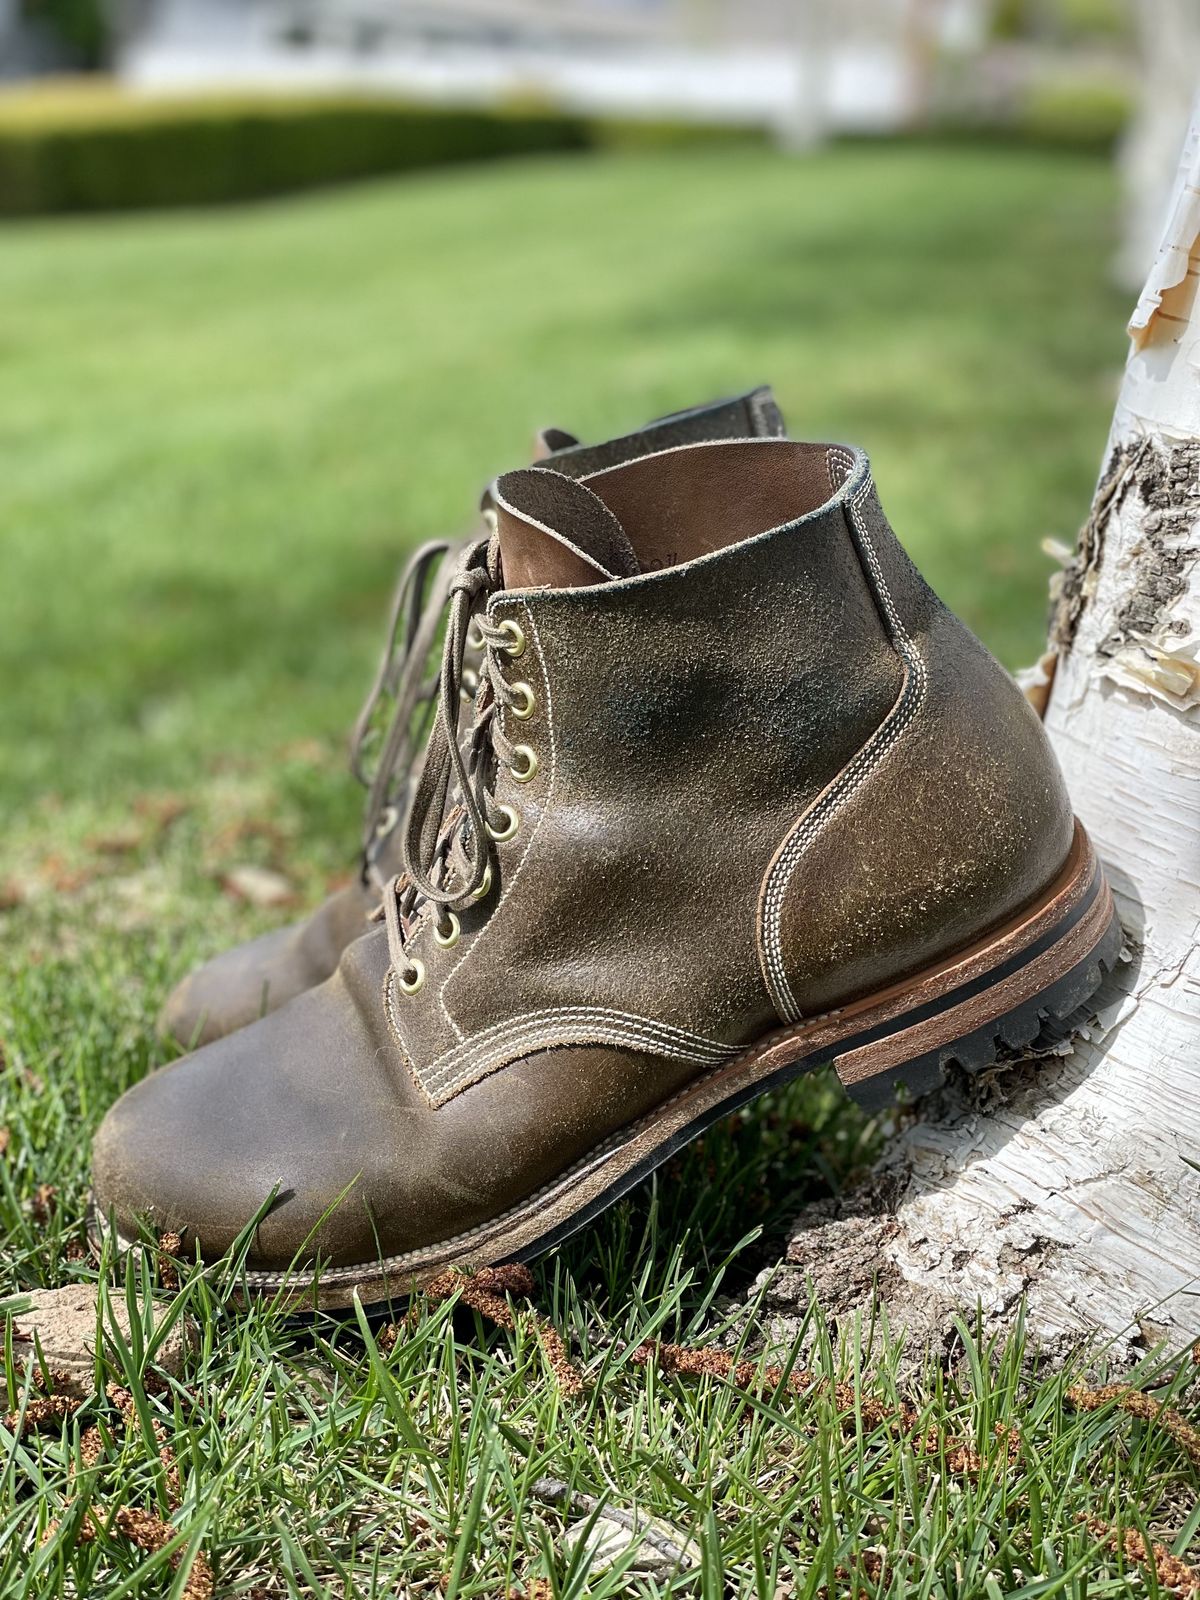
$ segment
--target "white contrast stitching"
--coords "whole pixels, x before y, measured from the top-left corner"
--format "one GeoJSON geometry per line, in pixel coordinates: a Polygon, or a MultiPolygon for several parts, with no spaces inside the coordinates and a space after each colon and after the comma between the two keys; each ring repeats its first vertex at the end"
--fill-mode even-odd
{"type": "MultiPolygon", "coordinates": [[[[718,1069],[715,1065],[697,1079],[690,1082],[637,1122],[617,1131],[540,1189],[488,1220],[433,1244],[349,1268],[333,1269],[321,1275],[321,1284],[332,1285],[361,1281],[366,1267],[387,1272],[437,1256],[448,1249],[461,1246],[541,1203],[561,1188],[567,1187],[591,1166],[597,1165],[668,1110],[718,1069]]],[[[247,1282],[259,1284],[281,1284],[288,1281],[290,1274],[273,1274],[265,1271],[247,1270],[245,1275],[247,1282]]]]}
{"type": "Polygon", "coordinates": [[[425,1080],[430,1088],[441,1088],[452,1079],[456,1081],[479,1062],[504,1052],[531,1035],[580,1033],[582,1043],[595,1031],[596,1036],[618,1035],[623,1038],[635,1035],[641,1040],[653,1042],[685,1059],[702,1058],[706,1060],[723,1059],[733,1047],[636,1015],[599,1008],[575,1007],[529,1014],[512,1020],[469,1041],[466,1046],[448,1052],[430,1068],[425,1080]]]}
{"type": "MultiPolygon", "coordinates": [[[[903,624],[886,583],[861,507],[873,488],[870,474],[848,505],[861,549],[884,610],[891,639],[904,663],[905,677],[899,694],[887,716],[851,762],[799,820],[769,872],[763,910],[764,974],[775,1005],[783,1021],[799,1021],[801,1016],[789,983],[782,948],[782,913],[785,896],[800,859],[828,823],[855,794],[910,725],[924,701],[928,680],[925,663],[903,624]]],[[[854,459],[838,449],[839,464],[852,466],[854,459]]]]}
{"type": "Polygon", "coordinates": [[[852,452],[840,446],[831,446],[827,452],[826,467],[830,485],[831,494],[835,494],[845,484],[853,470],[855,459],[852,452]],[[833,469],[835,464],[842,468],[843,475],[839,483],[835,478],[833,469]]]}
{"type": "MultiPolygon", "coordinates": [[[[601,574],[606,581],[614,581],[617,575],[600,564],[593,556],[589,554],[559,531],[549,526],[535,517],[519,512],[497,492],[494,497],[498,505],[547,535],[601,574]]],[[[541,468],[526,469],[545,472],[554,470],[541,467],[541,468]]]]}
{"type": "MultiPolygon", "coordinates": [[[[412,1074],[429,1102],[439,1104],[487,1073],[537,1049],[568,1044],[610,1044],[618,1047],[641,1048],[666,1057],[707,1066],[728,1060],[743,1047],[728,1045],[652,1019],[606,1007],[579,1006],[547,1009],[497,1023],[451,1049],[422,1071],[403,1050],[412,1074]]],[[[393,1036],[399,1038],[394,987],[387,986],[386,999],[393,1036]]]]}

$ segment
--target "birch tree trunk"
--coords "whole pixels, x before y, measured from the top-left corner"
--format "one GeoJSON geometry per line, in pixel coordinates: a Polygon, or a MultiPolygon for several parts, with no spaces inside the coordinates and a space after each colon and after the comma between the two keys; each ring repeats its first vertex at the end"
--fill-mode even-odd
{"type": "Polygon", "coordinates": [[[1200,1049],[1200,298],[1200,101],[1173,194],[1165,240],[1131,323],[1132,346],[1092,511],[1061,580],[1050,644],[1056,666],[1045,718],[1076,806],[1109,871],[1129,943],[1128,959],[1103,989],[1084,1037],[1050,1042],[1050,1058],[1020,1065],[988,1082],[949,1087],[892,1141],[869,1192],[799,1219],[788,1249],[793,1268],[771,1291],[778,1305],[801,1297],[810,1279],[838,1310],[869,1297],[873,1281],[898,1320],[928,1333],[947,1327],[947,1309],[981,1309],[987,1323],[1002,1325],[1024,1295],[1030,1329],[1046,1344],[1096,1333],[1131,1347],[1165,1338],[1181,1342],[1200,1334],[1200,1170],[1200,1049]]]}

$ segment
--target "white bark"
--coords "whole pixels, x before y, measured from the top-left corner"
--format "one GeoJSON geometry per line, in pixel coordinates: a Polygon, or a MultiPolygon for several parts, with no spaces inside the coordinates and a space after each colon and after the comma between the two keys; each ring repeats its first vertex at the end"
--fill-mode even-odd
{"type": "MultiPolygon", "coordinates": [[[[1200,116],[1191,125],[1163,249],[1130,327],[1134,338],[1093,513],[1060,595],[1059,657],[1046,719],[1076,807],[1107,866],[1134,955],[1100,996],[1102,1022],[1063,1056],[996,1077],[990,1085],[949,1091],[895,1140],[884,1161],[884,1212],[864,1224],[871,1237],[870,1266],[882,1266],[886,1295],[901,1314],[916,1303],[928,1325],[931,1305],[981,1308],[991,1322],[1002,1323],[1025,1292],[1029,1326],[1046,1342],[1099,1333],[1127,1343],[1200,1334],[1200,1174],[1187,1163],[1200,1159],[1200,543],[1200,116]]],[[[789,1253],[793,1262],[810,1270],[823,1250],[849,1248],[843,1222],[799,1228],[789,1253]]]]}

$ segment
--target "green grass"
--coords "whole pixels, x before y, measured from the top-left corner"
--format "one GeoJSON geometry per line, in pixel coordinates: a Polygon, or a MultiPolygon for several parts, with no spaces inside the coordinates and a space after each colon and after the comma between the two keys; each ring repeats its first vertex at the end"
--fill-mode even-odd
{"type": "Polygon", "coordinates": [[[0,605],[0,674],[23,692],[5,697],[3,798],[24,806],[43,791],[120,797],[131,786],[195,781],[217,754],[255,759],[289,739],[341,730],[359,693],[399,554],[417,538],[468,525],[483,481],[525,455],[533,427],[551,422],[600,437],[663,411],[767,378],[776,383],[795,432],[866,444],[897,527],[946,598],[1011,665],[1035,656],[1043,633],[1045,570],[1037,540],[1073,531],[1088,501],[1122,352],[1122,305],[1107,287],[1114,189],[1103,165],[1027,154],[861,150],[801,164],[753,151],[621,161],[571,159],[408,180],[270,208],[215,214],[9,226],[0,237],[0,526],[5,563],[0,605]]]}
{"type": "MultiPolygon", "coordinates": [[[[1100,163],[1009,152],[866,148],[798,162],[747,151],[535,163],[422,178],[243,212],[15,226],[0,233],[0,673],[0,904],[0,1044],[2,1294],[97,1277],[75,1254],[86,1204],[88,1135],[115,1094],[163,1058],[151,1022],[167,988],[194,960],[293,911],[246,908],[221,889],[223,874],[249,860],[283,869],[299,904],[313,903],[352,862],[357,806],[339,748],[370,664],[395,567],[417,538],[469,525],[477,488],[549,421],[595,436],[768,377],[798,432],[863,441],[900,532],[934,584],[1011,665],[1033,658],[1041,643],[1046,567],[1037,540],[1071,534],[1088,502],[1122,354],[1122,306],[1106,285],[1115,187],[1100,163]],[[43,1183],[57,1187],[48,1222],[32,1206],[43,1183]]],[[[950,1361],[903,1350],[884,1330],[810,1318],[786,1357],[851,1387],[742,1396],[723,1383],[653,1373],[628,1358],[644,1338],[762,1343],[761,1318],[730,1319],[758,1270],[779,1256],[784,1219],[863,1171],[879,1135],[818,1079],[732,1120],[537,1269],[538,1298],[589,1378],[582,1397],[562,1394],[527,1323],[499,1334],[449,1306],[425,1307],[389,1354],[351,1319],[290,1326],[276,1307],[234,1308],[235,1265],[156,1292],[203,1329],[179,1386],[152,1384],[152,1351],[112,1349],[105,1373],[134,1394],[135,1427],[98,1399],[61,1427],[0,1438],[0,1596],[178,1596],[186,1574],[112,1536],[76,1543],[82,1492],[109,1518],[119,1503],[153,1509],[166,1493],[150,1423],[164,1427],[181,1471],[180,1541],[213,1561],[219,1594],[496,1595],[545,1575],[563,1595],[620,1593],[628,1578],[586,1579],[562,1546],[562,1515],[530,1494],[545,1475],[622,1506],[649,1509],[699,1539],[705,1562],[689,1593],[808,1597],[850,1591],[836,1571],[887,1561],[863,1592],[898,1597],[1123,1596],[1136,1581],[1078,1520],[1085,1513],[1194,1552],[1196,1470],[1163,1431],[1113,1411],[1077,1414],[1063,1401],[1067,1376],[959,1329],[950,1361]],[[104,1464],[68,1483],[81,1432],[95,1420],[109,1432],[104,1464]],[[872,1417],[872,1399],[917,1407],[908,1435],[872,1417]],[[956,1441],[982,1449],[977,1473],[955,1470],[956,1441]],[[1019,1430],[1017,1460],[995,1444],[997,1422],[1019,1430]]],[[[1136,1381],[1186,1406],[1188,1372],[1148,1363],[1136,1381]]],[[[101,1275],[119,1297],[153,1266],[133,1258],[101,1275]]],[[[29,1391],[7,1358],[8,1405],[23,1406],[29,1391]]]]}

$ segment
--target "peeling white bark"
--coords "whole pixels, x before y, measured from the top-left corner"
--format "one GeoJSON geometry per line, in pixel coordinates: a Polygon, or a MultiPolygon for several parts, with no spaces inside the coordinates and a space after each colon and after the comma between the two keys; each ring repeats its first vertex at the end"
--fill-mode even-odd
{"type": "MultiPolygon", "coordinates": [[[[1197,95],[1170,197],[1166,224],[1129,327],[1136,354],[1148,343],[1155,318],[1164,310],[1164,298],[1177,289],[1181,300],[1188,298],[1182,287],[1193,264],[1200,227],[1200,95],[1197,95]]],[[[1173,393],[1167,401],[1171,414],[1162,416],[1161,393],[1156,405],[1152,385],[1167,381],[1177,351],[1171,339],[1158,340],[1168,356],[1136,371],[1139,395],[1121,395],[1125,405],[1149,406],[1159,426],[1177,431],[1182,424],[1194,438],[1196,395],[1195,384],[1183,386],[1177,400],[1173,393]],[[1178,407],[1183,407],[1183,416],[1175,414],[1178,407]]],[[[1189,342],[1185,363],[1195,371],[1194,340],[1189,342]]],[[[1200,13],[1196,14],[1197,50],[1200,54],[1200,13]]],[[[1182,304],[1175,309],[1186,316],[1182,304]]]]}
{"type": "MultiPolygon", "coordinates": [[[[1134,339],[1092,517],[1060,598],[1060,650],[1045,717],[1076,807],[1108,868],[1134,956],[1100,996],[1102,1021],[1061,1058],[1017,1069],[985,1085],[946,1091],[929,1117],[904,1130],[885,1156],[886,1193],[897,1197],[879,1237],[888,1297],[901,1308],[916,1297],[927,1323],[930,1302],[972,1309],[978,1301],[989,1321],[1003,1322],[1024,1292],[1030,1328],[1046,1342],[1100,1333],[1125,1343],[1200,1335],[1200,1175],[1188,1162],[1200,1163],[1200,560],[1200,115],[1192,123],[1163,247],[1131,328],[1134,339]]],[[[820,1244],[809,1227],[794,1234],[790,1259],[806,1266],[820,1244]]]]}

